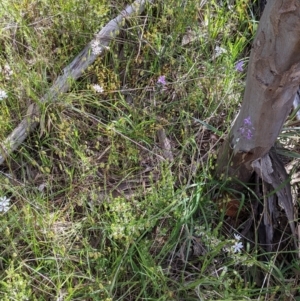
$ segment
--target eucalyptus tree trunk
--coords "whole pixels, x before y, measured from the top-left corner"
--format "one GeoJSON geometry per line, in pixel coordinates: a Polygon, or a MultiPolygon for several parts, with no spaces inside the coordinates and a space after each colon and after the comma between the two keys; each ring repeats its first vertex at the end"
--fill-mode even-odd
{"type": "Polygon", "coordinates": [[[260,199],[259,210],[255,209],[254,216],[261,220],[259,228],[259,242],[267,246],[268,251],[272,251],[276,225],[277,207],[276,202],[283,208],[287,216],[294,239],[294,245],[297,249],[297,237],[295,223],[295,213],[289,180],[284,165],[276,155],[276,151],[272,148],[292,107],[300,81],[300,0],[268,0],[261,19],[251,52],[246,81],[246,86],[241,109],[234,123],[227,139],[223,144],[217,160],[217,176],[229,176],[237,179],[242,182],[247,183],[254,171],[261,178],[262,190],[256,189],[260,199]]]}
{"type": "Polygon", "coordinates": [[[246,87],[240,112],[231,130],[228,138],[224,143],[219,153],[217,165],[217,171],[219,175],[223,174],[236,177],[243,182],[248,181],[254,169],[253,162],[266,155],[274,144],[291,109],[295,95],[300,83],[300,0],[270,0],[265,7],[253,45],[250,58],[246,82],[246,87]]]}

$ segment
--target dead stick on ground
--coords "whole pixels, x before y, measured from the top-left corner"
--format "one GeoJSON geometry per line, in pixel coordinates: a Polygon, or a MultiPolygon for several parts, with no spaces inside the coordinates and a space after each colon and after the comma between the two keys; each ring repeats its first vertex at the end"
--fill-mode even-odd
{"type": "MultiPolygon", "coordinates": [[[[110,41],[117,36],[122,25],[122,20],[141,13],[144,9],[146,3],[153,3],[149,0],[136,0],[133,4],[128,6],[115,18],[107,23],[107,25],[97,34],[95,39],[90,42],[64,70],[62,75],[57,78],[53,85],[45,95],[41,98],[40,103],[49,102],[54,102],[60,94],[67,92],[70,88],[72,83],[80,77],[83,73],[96,59],[107,48],[110,41]],[[93,53],[92,44],[98,45],[96,53],[93,53]]],[[[38,118],[40,114],[39,104],[33,103],[28,108],[26,116],[6,139],[0,145],[0,165],[3,164],[7,157],[20,146],[27,137],[39,124],[38,118]]]]}

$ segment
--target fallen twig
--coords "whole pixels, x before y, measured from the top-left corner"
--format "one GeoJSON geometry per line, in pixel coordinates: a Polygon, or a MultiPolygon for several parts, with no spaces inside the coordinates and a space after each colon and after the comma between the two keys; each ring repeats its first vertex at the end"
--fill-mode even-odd
{"type": "MultiPolygon", "coordinates": [[[[117,36],[123,24],[123,20],[136,14],[140,14],[144,9],[146,3],[153,3],[149,0],[136,0],[134,3],[128,6],[115,18],[107,23],[107,24],[96,36],[76,57],[68,66],[64,68],[62,75],[58,77],[47,93],[40,99],[40,103],[49,102],[54,102],[61,94],[66,92],[70,89],[72,82],[78,79],[83,73],[105,50],[107,48],[110,41],[117,36]],[[95,44],[97,49],[95,50],[95,44]]],[[[28,108],[26,116],[6,139],[0,145],[0,165],[3,164],[7,157],[18,148],[31,132],[38,126],[39,122],[38,118],[40,114],[39,104],[33,103],[28,108]]]]}
{"type": "Polygon", "coordinates": [[[157,135],[159,139],[159,143],[161,148],[162,149],[164,158],[170,160],[168,161],[173,162],[174,158],[173,156],[171,144],[169,139],[167,138],[166,133],[164,129],[160,129],[157,131],[157,135]]]}

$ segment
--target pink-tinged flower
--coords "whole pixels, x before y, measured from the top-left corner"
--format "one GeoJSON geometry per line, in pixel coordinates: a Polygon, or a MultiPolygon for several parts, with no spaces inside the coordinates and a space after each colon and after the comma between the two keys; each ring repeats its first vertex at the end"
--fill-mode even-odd
{"type": "Polygon", "coordinates": [[[249,116],[243,120],[243,127],[242,125],[239,129],[239,131],[242,137],[248,139],[246,140],[251,140],[253,137],[253,133],[255,129],[254,128],[252,125],[251,117],[249,116]]]}
{"type": "Polygon", "coordinates": [[[244,63],[243,61],[238,61],[235,66],[235,70],[239,72],[243,72],[244,71],[243,67],[244,63]]]}
{"type": "Polygon", "coordinates": [[[252,125],[251,118],[249,115],[248,117],[244,119],[244,125],[247,126],[251,126],[252,125]]]}
{"type": "Polygon", "coordinates": [[[166,83],[165,77],[163,74],[161,77],[160,75],[157,81],[157,83],[163,85],[163,86],[167,84],[166,83]]]}

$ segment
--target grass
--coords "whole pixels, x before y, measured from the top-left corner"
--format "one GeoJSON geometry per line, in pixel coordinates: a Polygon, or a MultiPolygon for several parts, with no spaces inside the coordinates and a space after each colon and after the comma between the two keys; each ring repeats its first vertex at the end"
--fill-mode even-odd
{"type": "MultiPolygon", "coordinates": [[[[71,90],[52,103],[42,104],[41,125],[9,159],[1,169],[0,180],[0,194],[11,198],[11,205],[8,211],[0,215],[0,296],[1,300],[234,300],[290,300],[288,296],[297,293],[297,277],[293,273],[299,269],[299,263],[281,264],[277,260],[281,253],[267,254],[257,246],[245,241],[242,252],[234,254],[232,247],[236,242],[232,228],[226,226],[226,220],[214,199],[219,190],[228,190],[227,184],[216,181],[212,175],[217,147],[228,130],[241,101],[245,74],[235,71],[236,62],[249,56],[250,44],[257,26],[254,9],[249,0],[236,0],[231,6],[225,1],[208,1],[200,6],[198,1],[168,0],[148,6],[142,16],[127,21],[127,25],[105,56],[98,59],[82,77],[73,85],[71,90]],[[105,90],[97,94],[91,87],[97,83],[105,90]],[[158,85],[157,80],[163,74],[166,78],[166,86],[158,85]],[[221,47],[227,51],[217,57],[216,46],[221,47]],[[173,159],[166,159],[166,152],[171,150],[173,159]],[[158,139],[162,132],[167,138],[158,139]],[[163,149],[168,143],[171,149],[163,149]],[[183,37],[188,41],[184,46],[183,37]]],[[[0,139],[4,139],[24,116],[28,105],[39,100],[64,68],[108,21],[116,16],[126,5],[125,1],[90,0],[87,4],[74,0],[58,1],[23,1],[2,1],[0,8],[0,66],[9,65],[14,72],[10,77],[0,73],[0,89],[7,92],[8,97],[1,101],[0,139]]]]}

